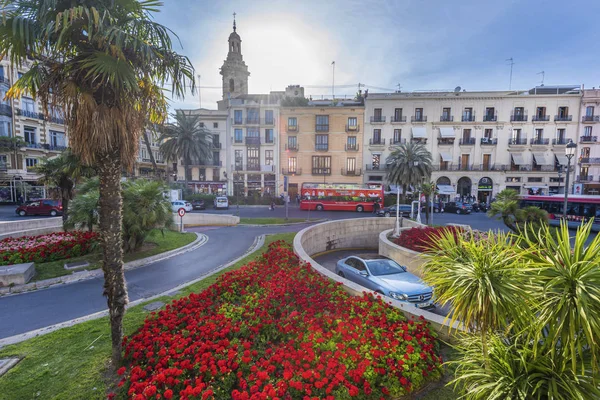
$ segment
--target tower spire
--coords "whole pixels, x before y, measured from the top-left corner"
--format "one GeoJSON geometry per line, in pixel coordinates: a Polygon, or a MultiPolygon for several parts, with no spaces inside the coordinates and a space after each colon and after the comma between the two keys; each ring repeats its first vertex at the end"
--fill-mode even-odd
{"type": "Polygon", "coordinates": [[[236,14],[234,11],[233,16],[233,31],[236,32],[236,23],[235,16],[236,18],[236,14]]]}

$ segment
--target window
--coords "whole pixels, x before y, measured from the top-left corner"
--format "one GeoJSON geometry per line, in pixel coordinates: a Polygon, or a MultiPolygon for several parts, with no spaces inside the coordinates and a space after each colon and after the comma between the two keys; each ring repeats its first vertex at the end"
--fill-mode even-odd
{"type": "Polygon", "coordinates": [[[213,128],[216,128],[214,129],[218,128],[219,125],[218,122],[214,122],[213,124],[213,128]]]}
{"type": "Polygon", "coordinates": [[[297,127],[297,118],[295,117],[288,117],[288,127],[297,127]]]}
{"type": "Polygon", "coordinates": [[[559,143],[566,143],[566,129],[562,128],[558,129],[557,130],[557,138],[559,143]]]}
{"type": "Polygon", "coordinates": [[[265,129],[265,142],[268,143],[274,143],[274,140],[273,129],[265,129]]]}
{"type": "Polygon", "coordinates": [[[0,104],[10,105],[9,100],[5,100],[5,96],[6,96],[7,89],[3,87],[0,87],[0,104]]]}
{"type": "Polygon", "coordinates": [[[24,138],[26,143],[31,144],[35,144],[36,142],[36,129],[32,127],[25,126],[24,129],[24,138]]]}
{"type": "Polygon", "coordinates": [[[535,129],[535,134],[534,139],[538,142],[540,142],[543,138],[543,129],[535,129]]]}
{"type": "Polygon", "coordinates": [[[395,108],[394,111],[394,121],[399,122],[401,122],[402,121],[402,117],[403,109],[401,108],[395,108]]]}
{"type": "Polygon", "coordinates": [[[466,144],[467,143],[471,140],[471,129],[463,129],[463,140],[466,144]]]}
{"type": "Polygon", "coordinates": [[[394,129],[393,139],[393,143],[396,144],[401,143],[401,129],[394,129]]]}
{"type": "Polygon", "coordinates": [[[140,151],[140,155],[142,160],[147,160],[148,158],[147,153],[147,149],[144,147],[142,147],[140,151]]]}
{"type": "Polygon", "coordinates": [[[319,135],[315,135],[315,150],[326,151],[328,151],[328,135],[321,135],[317,134],[319,135]]]}
{"type": "Polygon", "coordinates": [[[355,136],[348,136],[347,138],[346,149],[349,150],[358,150],[357,143],[357,137],[355,136]]]}
{"type": "Polygon", "coordinates": [[[595,110],[594,106],[587,106],[586,109],[586,116],[594,116],[594,112],[595,110]]]}
{"type": "Polygon", "coordinates": [[[220,162],[219,153],[218,151],[212,153],[212,165],[219,165],[220,162]]]}
{"type": "Polygon", "coordinates": [[[256,138],[260,137],[259,130],[258,128],[247,128],[247,137],[256,137],[256,138]]]}
{"type": "Polygon", "coordinates": [[[491,139],[492,139],[493,135],[493,129],[485,129],[484,132],[484,138],[491,139]]]}
{"type": "Polygon", "coordinates": [[[64,132],[62,132],[54,131],[50,130],[50,145],[54,147],[62,148],[66,147],[65,135],[64,132]]]}
{"type": "Polygon", "coordinates": [[[28,168],[32,168],[38,165],[38,159],[36,158],[26,158],[26,167],[28,168]]]}
{"type": "Polygon", "coordinates": [[[464,170],[468,170],[469,169],[469,165],[470,155],[468,154],[463,154],[461,155],[460,164],[460,169],[464,170]]]}
{"type": "Polygon", "coordinates": [[[204,122],[200,122],[199,125],[201,128],[204,128],[205,126],[204,122]]]}
{"type": "Polygon", "coordinates": [[[8,164],[8,156],[6,155],[0,155],[0,167],[7,168],[8,164]]]}
{"type": "Polygon", "coordinates": [[[259,123],[260,119],[259,114],[259,109],[257,108],[249,108],[248,111],[247,123],[259,123]]]}
{"type": "Polygon", "coordinates": [[[312,156],[312,175],[331,175],[331,156],[312,156]]]}
{"type": "Polygon", "coordinates": [[[220,138],[218,134],[214,134],[213,133],[212,138],[213,147],[220,148],[220,138]]]}
{"type": "Polygon", "coordinates": [[[473,121],[473,109],[469,107],[465,107],[463,113],[463,121],[473,121]]]}
{"type": "Polygon", "coordinates": [[[23,73],[21,72],[17,72],[18,78],[19,80],[23,75],[23,73]]]}
{"type": "Polygon", "coordinates": [[[329,131],[329,116],[327,115],[317,115],[316,118],[316,131],[329,131]]]}
{"type": "Polygon", "coordinates": [[[372,168],[375,170],[379,170],[380,166],[381,158],[381,154],[373,154],[372,157],[372,168]]]}
{"type": "Polygon", "coordinates": [[[235,150],[235,170],[243,170],[243,151],[241,150],[235,150]]]}
{"type": "Polygon", "coordinates": [[[592,127],[590,126],[586,126],[584,129],[584,136],[589,137],[591,137],[592,133],[592,127]]]}
{"type": "Polygon", "coordinates": [[[375,108],[374,111],[373,122],[383,122],[382,113],[382,109],[380,108],[375,108]]]}
{"type": "Polygon", "coordinates": [[[273,110],[265,110],[265,123],[268,124],[273,124],[274,122],[273,114],[273,110]]]}
{"type": "Polygon", "coordinates": [[[590,156],[590,147],[583,147],[580,152],[580,157],[585,158],[589,158],[590,156]]]}
{"type": "Polygon", "coordinates": [[[2,66],[0,66],[0,81],[3,81],[4,79],[4,67],[2,66]]]}
{"type": "Polygon", "coordinates": [[[528,182],[533,182],[537,183],[539,182],[543,182],[543,178],[539,177],[528,177],[528,182]]]}
{"type": "Polygon", "coordinates": [[[356,158],[347,158],[347,172],[352,172],[352,173],[356,171],[356,158]]]}
{"type": "Polygon", "coordinates": [[[521,129],[513,129],[512,132],[512,139],[515,143],[520,141],[521,139],[521,129]]]}
{"type": "Polygon", "coordinates": [[[568,107],[564,106],[558,108],[558,117],[562,119],[567,118],[568,116],[568,107]]]}
{"type": "Polygon", "coordinates": [[[297,149],[297,137],[295,136],[289,136],[288,139],[288,149],[297,149]]]}
{"type": "Polygon", "coordinates": [[[9,121],[0,121],[0,137],[12,137],[12,133],[11,124],[9,121]]]}
{"type": "Polygon", "coordinates": [[[358,129],[357,128],[357,117],[349,117],[348,120],[348,128],[354,130],[358,129]]]}
{"type": "Polygon", "coordinates": [[[266,150],[265,155],[265,164],[268,165],[274,165],[274,151],[272,150],[266,150]]]}
{"type": "Polygon", "coordinates": [[[536,116],[539,118],[544,118],[546,115],[546,107],[537,107],[536,110],[536,116]]]}
{"type": "Polygon", "coordinates": [[[493,107],[486,107],[485,116],[486,114],[486,119],[487,121],[491,121],[495,120],[495,108],[493,107]]]}
{"type": "Polygon", "coordinates": [[[248,146],[247,149],[247,170],[252,171],[259,171],[260,169],[260,150],[258,146],[248,146]]]}
{"type": "Polygon", "coordinates": [[[241,110],[234,110],[234,124],[242,124],[243,122],[243,111],[241,110]]]}
{"type": "Polygon", "coordinates": [[[373,132],[372,144],[381,144],[381,129],[374,129],[373,132]]]}
{"type": "Polygon", "coordinates": [[[234,131],[234,139],[235,143],[242,143],[243,141],[243,130],[238,128],[237,127],[234,131]]]}
{"type": "Polygon", "coordinates": [[[29,98],[23,97],[21,101],[22,107],[23,110],[29,112],[34,112],[35,110],[34,102],[33,99],[29,98]]]}
{"type": "Polygon", "coordinates": [[[450,121],[451,119],[451,108],[447,107],[448,108],[443,108],[442,115],[442,121],[450,121]]]}
{"type": "Polygon", "coordinates": [[[521,177],[507,177],[506,180],[506,182],[521,182],[521,177]]]}
{"type": "Polygon", "coordinates": [[[290,173],[295,173],[297,170],[297,158],[295,157],[290,157],[288,160],[288,169],[290,173]]]}
{"type": "Polygon", "coordinates": [[[423,119],[423,108],[415,108],[415,120],[419,121],[423,119]]]}
{"type": "Polygon", "coordinates": [[[514,116],[519,118],[515,118],[515,120],[518,120],[523,117],[525,113],[524,111],[524,107],[515,107],[514,110],[514,116]]]}

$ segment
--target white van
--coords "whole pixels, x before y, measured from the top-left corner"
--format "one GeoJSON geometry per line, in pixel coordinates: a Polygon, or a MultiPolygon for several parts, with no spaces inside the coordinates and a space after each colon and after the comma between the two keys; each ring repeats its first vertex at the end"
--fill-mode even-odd
{"type": "Polygon", "coordinates": [[[229,209],[229,207],[228,198],[225,196],[219,196],[215,198],[214,203],[214,208],[217,209],[229,209]]]}

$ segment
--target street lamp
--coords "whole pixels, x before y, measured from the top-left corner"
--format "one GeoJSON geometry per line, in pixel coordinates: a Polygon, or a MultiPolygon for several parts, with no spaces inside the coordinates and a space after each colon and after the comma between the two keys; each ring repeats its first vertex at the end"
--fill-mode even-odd
{"type": "Polygon", "coordinates": [[[565,189],[565,193],[563,211],[563,219],[566,220],[567,214],[568,198],[570,167],[571,160],[575,154],[577,145],[570,139],[569,142],[566,146],[565,155],[568,160],[566,172],[565,189]]]}

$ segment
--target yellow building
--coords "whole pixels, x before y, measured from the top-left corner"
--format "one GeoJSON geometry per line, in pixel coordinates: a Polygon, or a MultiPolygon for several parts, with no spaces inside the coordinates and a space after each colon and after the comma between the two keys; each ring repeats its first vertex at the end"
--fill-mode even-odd
{"type": "Polygon", "coordinates": [[[363,165],[361,145],[363,141],[363,123],[364,107],[361,101],[340,101],[323,100],[319,101],[309,101],[308,106],[296,107],[281,107],[279,121],[281,174],[288,177],[290,197],[294,199],[300,188],[302,183],[362,183],[363,165]]]}

